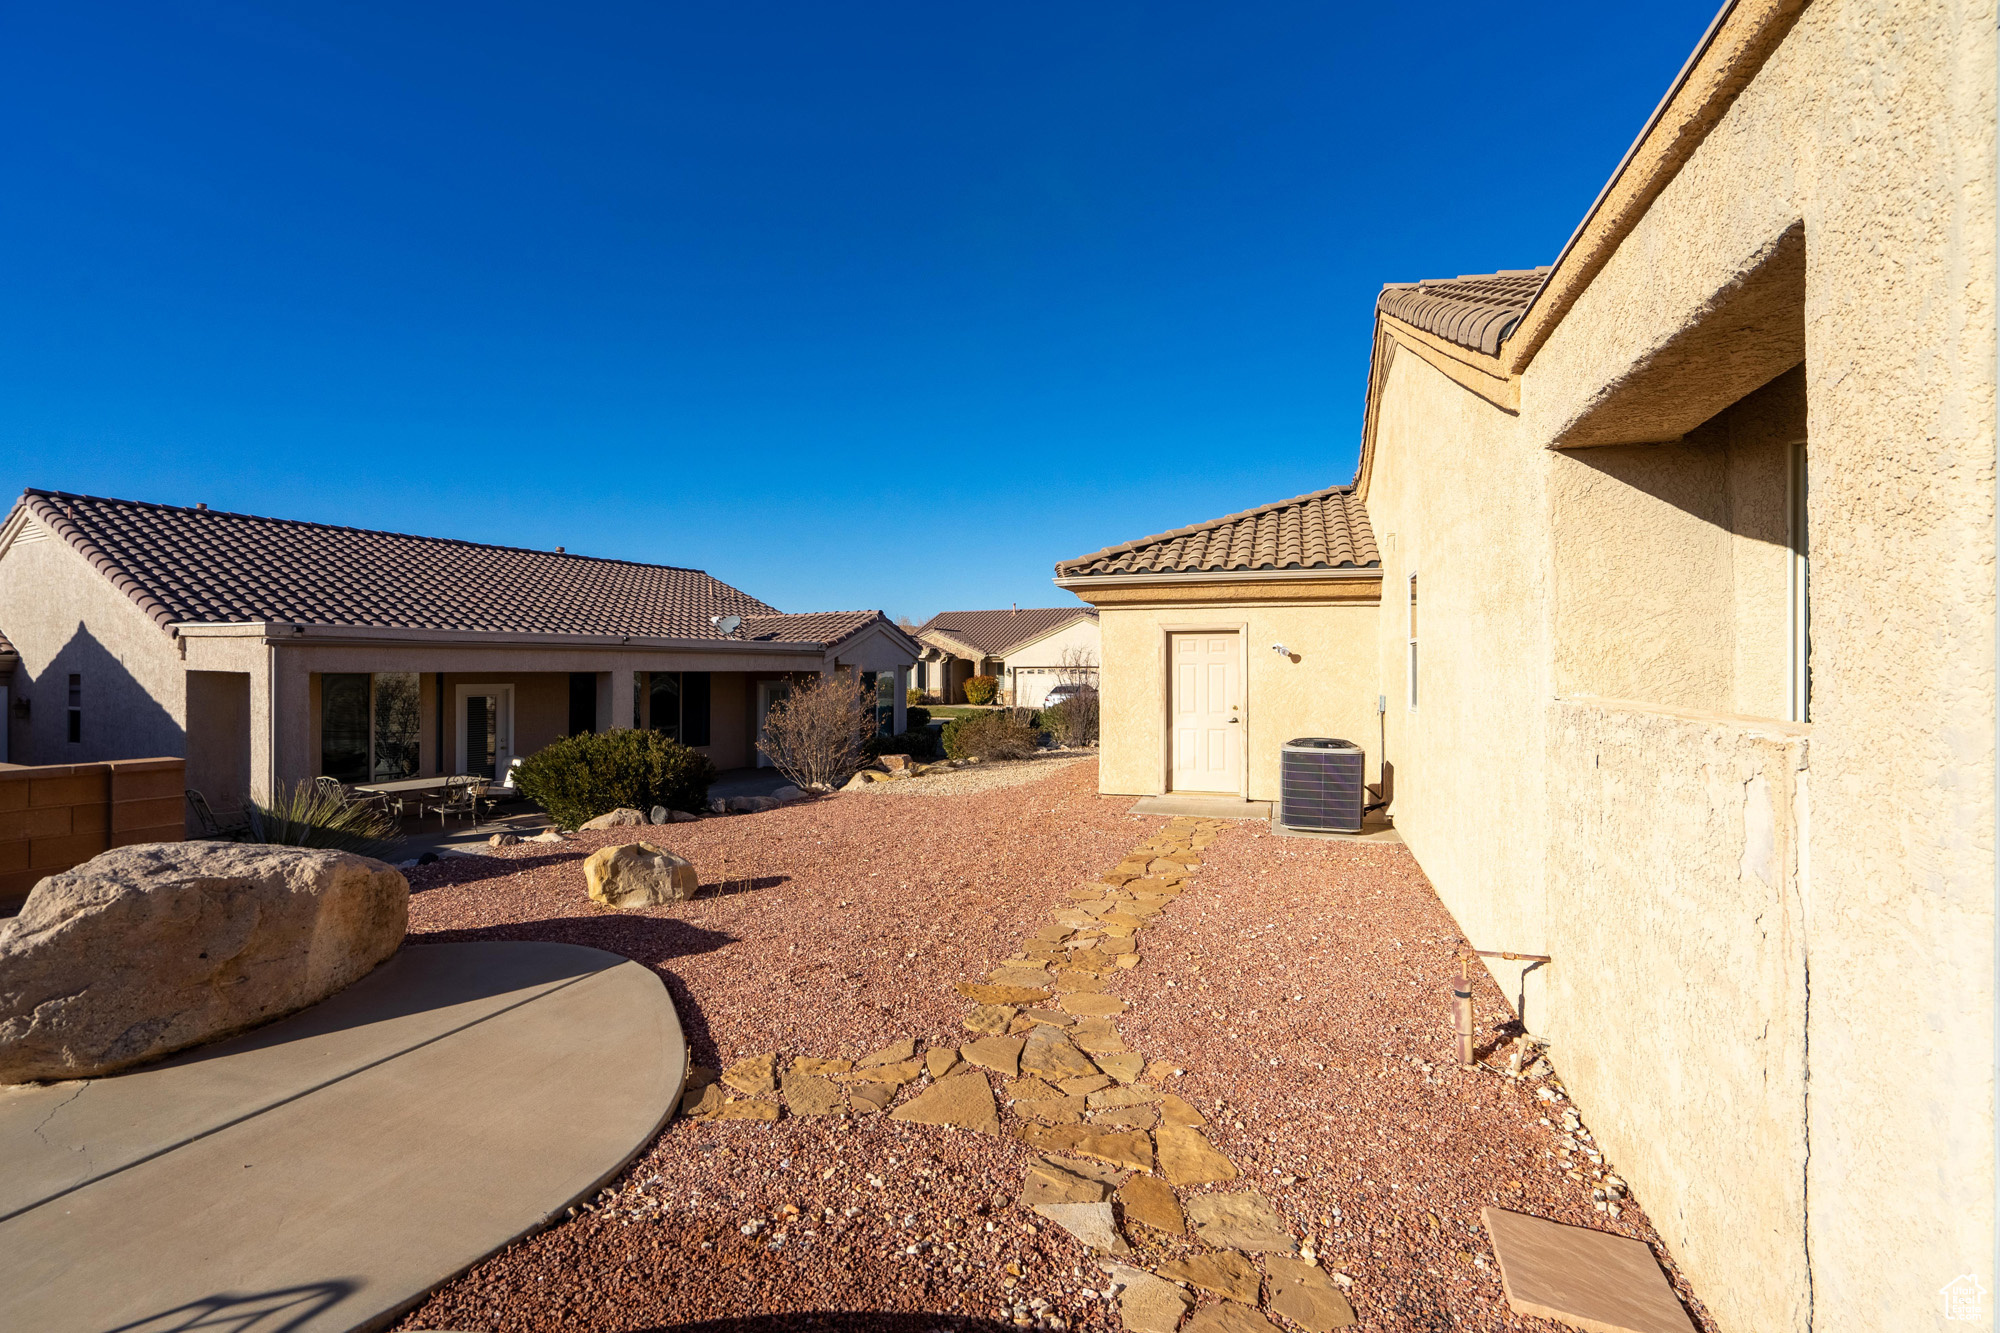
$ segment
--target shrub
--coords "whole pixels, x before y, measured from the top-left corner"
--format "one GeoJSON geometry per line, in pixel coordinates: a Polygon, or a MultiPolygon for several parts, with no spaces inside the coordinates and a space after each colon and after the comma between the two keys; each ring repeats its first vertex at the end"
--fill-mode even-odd
{"type": "Polygon", "coordinates": [[[930,712],[922,707],[911,706],[906,708],[906,732],[915,732],[928,728],[931,718],[930,712]]]}
{"type": "Polygon", "coordinates": [[[777,769],[801,788],[811,790],[831,790],[850,778],[869,757],[868,742],[876,736],[875,695],[852,676],[830,675],[794,684],[786,698],[771,705],[759,746],[777,769]]]}
{"type": "Polygon", "coordinates": [[[1017,759],[1032,754],[1038,747],[1039,733],[1014,711],[974,715],[951,723],[944,728],[942,738],[946,754],[953,759],[977,758],[982,760],[1017,759]]]}
{"type": "Polygon", "coordinates": [[[998,678],[991,675],[976,675],[968,679],[963,686],[967,703],[979,706],[990,705],[995,699],[999,684],[998,678]]]}
{"type": "Polygon", "coordinates": [[[912,686],[906,690],[906,705],[913,708],[926,702],[925,691],[921,688],[912,686]]]}
{"type": "Polygon", "coordinates": [[[620,729],[601,733],[586,733],[559,740],[525,760],[517,770],[516,782],[523,794],[541,806],[560,827],[571,829],[613,809],[630,808],[649,812],[655,805],[692,813],[706,804],[708,788],[718,775],[713,762],[705,755],[653,730],[620,729]]]}
{"type": "Polygon", "coordinates": [[[1096,743],[1099,733],[1099,697],[1095,691],[1088,691],[1073,696],[1039,713],[1039,724],[1060,746],[1077,747],[1096,743]]]}
{"type": "Polygon", "coordinates": [[[387,852],[400,835],[398,819],[378,805],[353,802],[308,780],[290,786],[280,783],[270,803],[248,802],[246,842],[331,849],[378,857],[387,852]]]}
{"type": "Polygon", "coordinates": [[[877,736],[866,742],[864,749],[869,757],[878,757],[885,754],[904,754],[919,760],[935,759],[937,743],[935,733],[927,728],[918,729],[913,728],[900,734],[889,736],[877,736]]]}

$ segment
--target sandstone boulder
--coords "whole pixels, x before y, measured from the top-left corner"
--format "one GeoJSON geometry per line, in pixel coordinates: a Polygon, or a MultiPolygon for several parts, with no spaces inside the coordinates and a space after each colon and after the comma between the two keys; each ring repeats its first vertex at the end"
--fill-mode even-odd
{"type": "Polygon", "coordinates": [[[904,754],[885,754],[880,756],[877,761],[884,771],[893,773],[908,771],[912,766],[911,756],[904,754]]]}
{"type": "Polygon", "coordinates": [[[0,1084],[104,1075],[244,1030],[306,1007],[351,984],[394,953],[406,934],[409,890],[404,877],[382,861],[330,850],[201,841],[123,846],[37,884],[14,919],[0,924],[0,1084]]]}
{"type": "Polygon", "coordinates": [[[619,909],[632,909],[693,899],[700,887],[697,872],[689,861],[648,842],[601,847],[583,863],[588,896],[594,901],[619,909]]]}
{"type": "Polygon", "coordinates": [[[642,826],[648,823],[646,815],[638,810],[629,808],[618,808],[583,823],[579,828],[583,831],[595,831],[621,827],[642,826]]]}
{"type": "Polygon", "coordinates": [[[777,789],[771,793],[771,798],[782,804],[787,804],[806,799],[806,792],[797,786],[788,784],[777,789]]]}

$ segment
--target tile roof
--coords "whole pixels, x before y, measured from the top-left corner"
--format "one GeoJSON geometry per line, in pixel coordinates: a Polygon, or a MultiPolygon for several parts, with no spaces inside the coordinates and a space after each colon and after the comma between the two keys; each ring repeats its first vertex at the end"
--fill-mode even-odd
{"type": "Polygon", "coordinates": [[[1057,577],[1178,573],[1215,573],[1374,567],[1380,560],[1366,511],[1351,485],[1323,490],[1112,547],[1056,565],[1057,577]]]}
{"type": "Polygon", "coordinates": [[[1095,608],[1072,606],[1053,608],[1005,608],[990,610],[943,612],[933,616],[915,631],[917,638],[932,632],[989,656],[1000,656],[1013,648],[1074,620],[1096,618],[1095,608]]]}
{"type": "Polygon", "coordinates": [[[18,656],[13,646],[6,638],[4,634],[0,634],[0,657],[13,656],[18,656]]]}
{"type": "Polygon", "coordinates": [[[19,503],[59,538],[66,540],[160,625],[278,620],[311,625],[722,639],[709,617],[729,613],[759,620],[773,641],[819,642],[814,636],[869,612],[791,616],[698,570],[30,489],[19,503]]]}
{"type": "Polygon", "coordinates": [[[741,633],[742,638],[754,641],[783,642],[813,642],[830,646],[839,643],[877,622],[893,624],[880,610],[800,613],[745,617],[741,633]]]}
{"type": "Polygon", "coordinates": [[[1535,296],[1551,267],[1544,267],[1386,285],[1378,298],[1377,310],[1463,347],[1493,356],[1535,296]]]}

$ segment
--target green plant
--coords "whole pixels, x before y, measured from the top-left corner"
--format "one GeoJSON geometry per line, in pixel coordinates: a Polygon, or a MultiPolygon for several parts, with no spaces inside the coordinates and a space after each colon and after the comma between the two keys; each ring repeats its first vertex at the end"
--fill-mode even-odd
{"type": "Polygon", "coordinates": [[[906,708],[906,715],[905,732],[914,732],[926,729],[931,721],[931,714],[929,710],[923,707],[911,706],[906,708]]]}
{"type": "Polygon", "coordinates": [[[976,758],[982,760],[1017,759],[1032,754],[1039,746],[1040,736],[1036,729],[1013,711],[976,714],[949,724],[943,729],[942,740],[946,755],[954,759],[976,758]]]}
{"type": "Polygon", "coordinates": [[[913,708],[925,702],[925,691],[920,688],[912,686],[906,690],[906,705],[913,708]]]}
{"type": "Polygon", "coordinates": [[[976,675],[967,679],[964,685],[965,698],[969,704],[981,706],[990,705],[996,696],[999,684],[998,677],[990,675],[976,675]]]}
{"type": "Polygon", "coordinates": [[[250,801],[246,807],[248,826],[245,842],[330,849],[378,857],[388,850],[401,833],[397,819],[381,806],[350,801],[338,793],[308,780],[292,785],[279,783],[271,802],[250,801]]]}
{"type": "Polygon", "coordinates": [[[706,803],[708,788],[718,774],[710,758],[653,730],[620,729],[601,733],[586,733],[559,740],[522,762],[515,779],[522,793],[541,806],[560,827],[571,829],[618,807],[647,810],[662,805],[672,810],[697,811],[706,803]]]}

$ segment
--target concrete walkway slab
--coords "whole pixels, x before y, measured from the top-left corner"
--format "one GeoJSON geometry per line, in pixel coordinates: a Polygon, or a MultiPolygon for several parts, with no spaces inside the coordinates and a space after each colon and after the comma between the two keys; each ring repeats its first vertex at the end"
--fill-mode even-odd
{"type": "Polygon", "coordinates": [[[1256,802],[1225,795],[1170,794],[1140,798],[1131,808],[1129,813],[1204,818],[1250,819],[1269,820],[1272,809],[1271,802],[1256,802]]]}
{"type": "Polygon", "coordinates": [[[454,1274],[557,1216],[621,1169],[663,1125],[685,1081],[686,1048],[666,990],[652,971],[608,953],[560,944],[485,942],[414,947],[324,1004],[238,1039],[119,1077],[11,1091],[0,1100],[0,1157],[10,1162],[0,1234],[0,1307],[21,1326],[54,1331],[178,1326],[197,1312],[232,1329],[301,1332],[376,1327],[454,1274]]]}

